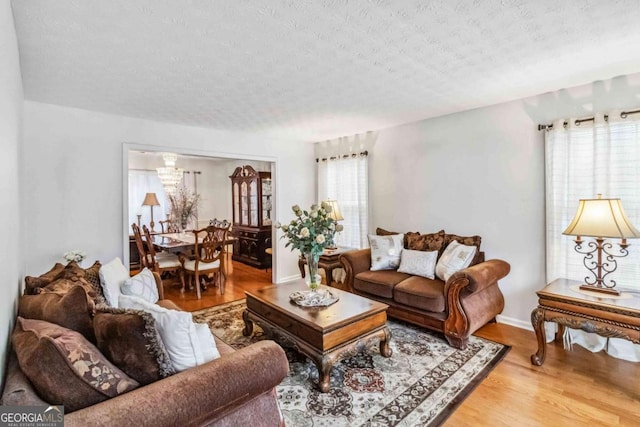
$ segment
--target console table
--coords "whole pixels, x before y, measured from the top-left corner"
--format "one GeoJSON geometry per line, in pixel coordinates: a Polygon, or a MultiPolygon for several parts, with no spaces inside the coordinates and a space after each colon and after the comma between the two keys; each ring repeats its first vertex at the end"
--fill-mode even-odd
{"type": "Polygon", "coordinates": [[[546,354],[546,335],[544,327],[544,321],[555,322],[560,326],[555,340],[561,339],[565,327],[579,329],[605,337],[622,338],[630,341],[636,344],[640,344],[640,292],[623,292],[621,296],[617,297],[592,292],[578,291],[582,282],[563,279],[557,279],[537,293],[539,300],[538,307],[532,311],[531,320],[536,334],[538,345],[538,351],[530,357],[532,364],[540,366],[544,363],[546,354]]]}
{"type": "MultiPolygon", "coordinates": [[[[327,285],[330,285],[332,280],[332,273],[334,269],[342,267],[339,261],[339,256],[344,253],[352,250],[354,248],[340,247],[336,249],[326,249],[319,258],[318,267],[324,269],[326,276],[327,285]]],[[[303,279],[306,275],[304,266],[306,265],[306,261],[305,257],[301,255],[299,259],[298,265],[303,279]]]]}

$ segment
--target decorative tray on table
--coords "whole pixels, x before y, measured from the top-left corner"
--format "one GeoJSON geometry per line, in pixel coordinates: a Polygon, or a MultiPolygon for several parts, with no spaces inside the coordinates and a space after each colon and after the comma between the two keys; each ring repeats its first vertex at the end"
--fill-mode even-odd
{"type": "Polygon", "coordinates": [[[324,288],[319,288],[315,291],[308,290],[302,291],[297,291],[290,294],[290,300],[299,306],[308,307],[325,307],[331,305],[339,300],[339,296],[324,288]]]}

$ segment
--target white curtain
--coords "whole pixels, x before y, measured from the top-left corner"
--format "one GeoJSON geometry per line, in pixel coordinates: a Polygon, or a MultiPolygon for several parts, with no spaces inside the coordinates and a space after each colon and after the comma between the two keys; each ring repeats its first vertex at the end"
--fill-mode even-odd
{"type": "Polygon", "coordinates": [[[335,158],[319,159],[318,164],[318,193],[319,201],[333,199],[337,201],[344,220],[339,222],[345,227],[342,232],[336,233],[335,242],[338,246],[357,248],[367,247],[368,219],[368,162],[367,155],[358,153],[344,156],[335,156],[335,158]]]}
{"type": "Polygon", "coordinates": [[[170,213],[170,207],[163,187],[155,171],[137,170],[129,170],[129,203],[127,228],[132,234],[131,224],[137,223],[137,214],[142,214],[140,225],[145,225],[149,226],[151,218],[151,211],[149,206],[142,206],[146,193],[155,193],[161,206],[154,206],[153,208],[155,227],[155,231],[161,231],[159,220],[166,220],[166,214],[170,213]]]}
{"type": "MultiPolygon", "coordinates": [[[[593,122],[576,123],[576,119],[563,120],[553,123],[553,128],[546,132],[545,142],[546,192],[546,263],[547,283],[561,277],[581,281],[589,274],[583,263],[584,256],[575,251],[574,237],[561,235],[576,213],[579,199],[594,198],[600,192],[603,198],[620,198],[629,219],[636,227],[640,226],[640,116],[632,115],[625,119],[621,118],[619,111],[608,112],[608,122],[602,114],[596,114],[593,122]]],[[[594,351],[606,350],[609,354],[629,360],[640,361],[640,348],[625,340],[604,338],[567,328],[572,342],[594,351]]],[[[618,269],[609,276],[615,280],[619,289],[640,292],[640,241],[630,239],[629,256],[618,259],[618,269]]],[[[619,242],[612,239],[614,246],[619,242]]]]}

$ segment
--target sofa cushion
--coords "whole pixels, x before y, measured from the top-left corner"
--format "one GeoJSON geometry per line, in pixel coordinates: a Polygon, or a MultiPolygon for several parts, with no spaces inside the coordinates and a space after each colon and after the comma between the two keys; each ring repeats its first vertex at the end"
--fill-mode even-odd
{"type": "Polygon", "coordinates": [[[438,251],[420,251],[405,249],[402,252],[400,265],[398,269],[398,272],[421,276],[431,279],[435,279],[435,269],[438,253],[438,251]]]}
{"type": "Polygon", "coordinates": [[[381,270],[396,270],[400,263],[400,258],[403,247],[404,235],[390,235],[384,236],[368,235],[371,251],[371,265],[370,270],[374,271],[381,270]]]}
{"type": "MultiPolygon", "coordinates": [[[[383,236],[388,235],[392,235],[403,234],[398,232],[393,231],[389,231],[379,227],[377,228],[376,229],[376,235],[383,236]]],[[[405,232],[404,235],[403,247],[408,249],[408,240],[409,236],[417,235],[421,235],[420,234],[419,232],[405,232]]]]}
{"type": "Polygon", "coordinates": [[[56,279],[62,272],[65,268],[65,264],[57,263],[49,271],[37,277],[31,276],[25,276],[25,294],[36,294],[38,293],[36,289],[43,287],[47,285],[56,279]]]}
{"type": "MultiPolygon", "coordinates": [[[[204,346],[216,345],[214,340],[201,340],[190,313],[162,308],[155,304],[151,304],[142,299],[132,296],[120,295],[119,302],[121,307],[144,311],[151,314],[156,321],[157,328],[175,369],[179,372],[192,367],[208,362],[207,355],[216,354],[217,350],[213,349],[203,349],[204,346]]],[[[211,335],[210,329],[207,334],[211,335]]]]}
{"type": "Polygon", "coordinates": [[[151,383],[176,373],[156,326],[153,316],[142,311],[103,307],[96,312],[93,323],[98,348],[108,359],[129,376],[143,385],[151,383]]]}
{"type": "Polygon", "coordinates": [[[424,234],[416,234],[410,235],[407,239],[407,248],[411,250],[422,251],[438,251],[440,254],[445,242],[445,234],[444,230],[440,230],[440,231],[436,233],[424,234]]]}
{"type": "Polygon", "coordinates": [[[381,271],[364,271],[357,274],[354,278],[353,286],[356,290],[385,298],[393,298],[393,289],[397,284],[412,276],[405,273],[400,273],[394,270],[383,270],[381,271]]]}
{"type": "Polygon", "coordinates": [[[65,294],[51,293],[43,293],[35,295],[24,295],[20,297],[18,308],[18,316],[29,319],[41,320],[53,323],[75,331],[80,333],[91,342],[95,342],[91,315],[93,311],[88,302],[86,292],[82,286],[77,285],[71,287],[65,294]]]}
{"type": "Polygon", "coordinates": [[[143,299],[151,303],[156,303],[159,298],[158,289],[154,275],[146,266],[141,272],[132,277],[125,279],[121,286],[121,290],[122,294],[135,296],[143,299]]]}
{"type": "Polygon", "coordinates": [[[63,404],[67,413],[101,402],[136,388],[140,385],[121,371],[104,357],[96,348],[77,332],[49,322],[18,317],[12,337],[13,344],[21,369],[29,379],[40,396],[48,402],[63,404]]]}
{"type": "Polygon", "coordinates": [[[442,280],[447,281],[451,275],[471,265],[472,262],[477,252],[477,247],[463,245],[453,240],[447,247],[438,261],[436,268],[436,275],[442,280]]]}
{"type": "Polygon", "coordinates": [[[418,276],[411,276],[411,277],[397,284],[393,290],[393,300],[399,303],[412,307],[433,312],[444,312],[445,308],[444,287],[444,282],[437,279],[433,280],[418,276]]]}
{"type": "Polygon", "coordinates": [[[456,241],[461,244],[468,246],[475,246],[477,249],[474,257],[470,265],[472,266],[484,261],[484,254],[480,251],[481,241],[481,236],[476,235],[472,236],[461,236],[453,234],[445,234],[445,243],[441,251],[441,254],[451,241],[456,241]]]}
{"type": "Polygon", "coordinates": [[[105,298],[107,302],[111,307],[118,308],[118,298],[121,292],[120,288],[124,281],[130,277],[128,271],[118,256],[105,265],[100,268],[99,275],[105,298]]]}
{"type": "Polygon", "coordinates": [[[93,313],[95,309],[96,301],[97,296],[92,286],[88,283],[84,277],[72,276],[67,277],[61,277],[55,280],[44,287],[38,288],[34,291],[38,294],[53,293],[63,295],[69,292],[73,288],[77,286],[82,287],[85,291],[84,295],[87,301],[90,310],[93,313]]]}

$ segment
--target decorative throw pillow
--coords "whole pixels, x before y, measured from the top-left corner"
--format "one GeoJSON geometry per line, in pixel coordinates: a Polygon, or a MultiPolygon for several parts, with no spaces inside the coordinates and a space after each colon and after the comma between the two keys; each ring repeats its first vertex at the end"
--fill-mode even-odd
{"type": "Polygon", "coordinates": [[[18,318],[11,338],[21,369],[34,386],[39,395],[47,402],[64,404],[66,413],[87,407],[137,388],[140,385],[111,363],[90,343],[80,334],[55,324],[39,320],[18,318]]]}
{"type": "Polygon", "coordinates": [[[154,317],[158,331],[166,348],[175,370],[179,372],[196,366],[204,363],[204,358],[194,323],[190,313],[176,310],[170,310],[148,302],[138,297],[120,294],[119,303],[121,308],[127,308],[137,310],[142,310],[150,314],[154,317]]]}
{"type": "Polygon", "coordinates": [[[371,249],[371,271],[384,270],[392,270],[397,269],[400,263],[400,258],[403,247],[404,234],[398,234],[396,235],[390,235],[382,236],[370,235],[368,236],[371,249]]]}
{"type": "Polygon", "coordinates": [[[25,276],[25,294],[33,295],[39,293],[35,290],[38,288],[45,287],[57,278],[61,274],[65,267],[66,266],[60,263],[56,263],[52,269],[38,277],[30,276],[25,276]]]}
{"type": "MultiPolygon", "coordinates": [[[[403,234],[398,232],[390,231],[386,230],[379,227],[377,228],[376,229],[376,235],[383,236],[388,235],[392,235],[403,234]]],[[[418,236],[421,234],[418,232],[407,232],[405,233],[404,234],[404,239],[403,246],[404,248],[408,248],[408,238],[411,236],[418,236]]]]}
{"type": "Polygon", "coordinates": [[[93,314],[95,307],[95,302],[96,294],[92,286],[83,278],[75,276],[67,278],[62,277],[55,280],[44,287],[36,289],[37,294],[52,293],[63,295],[69,292],[73,287],[79,286],[83,288],[85,292],[85,296],[90,310],[93,314]]]}
{"type": "Polygon", "coordinates": [[[159,298],[158,290],[154,275],[146,266],[141,272],[134,276],[126,278],[120,288],[122,294],[135,296],[143,299],[151,303],[156,303],[159,298]]]}
{"type": "Polygon", "coordinates": [[[124,281],[130,277],[126,268],[118,257],[117,257],[101,267],[99,271],[100,280],[106,301],[111,307],[118,308],[118,298],[121,292],[120,289],[124,281]]]}
{"type": "Polygon", "coordinates": [[[218,350],[216,345],[215,340],[208,325],[199,323],[194,323],[196,331],[199,341],[205,363],[220,357],[220,354],[218,350]]]}
{"type": "Polygon", "coordinates": [[[65,294],[51,293],[43,293],[36,295],[24,295],[20,297],[18,308],[18,316],[29,319],[41,320],[57,324],[61,326],[78,332],[90,341],[95,343],[96,339],[93,331],[92,316],[93,311],[88,301],[85,289],[81,286],[77,285],[72,287],[65,294]]]}
{"type": "Polygon", "coordinates": [[[430,279],[434,279],[434,275],[438,252],[439,251],[418,251],[406,249],[402,251],[400,264],[398,272],[421,276],[430,279]]]}
{"type": "Polygon", "coordinates": [[[407,237],[407,248],[411,250],[422,251],[436,251],[440,252],[444,246],[445,240],[445,234],[444,230],[440,230],[440,231],[436,233],[424,234],[413,234],[407,237]]]}
{"type": "Polygon", "coordinates": [[[93,324],[98,349],[113,363],[129,376],[137,381],[142,385],[146,385],[171,375],[175,373],[172,362],[156,327],[156,323],[152,315],[143,311],[111,308],[106,307],[98,310],[93,320],[93,324]]]}
{"type": "Polygon", "coordinates": [[[477,247],[463,245],[453,240],[447,247],[438,261],[436,267],[436,275],[442,280],[446,282],[451,275],[458,271],[468,267],[471,263],[477,251],[477,247]]]}

